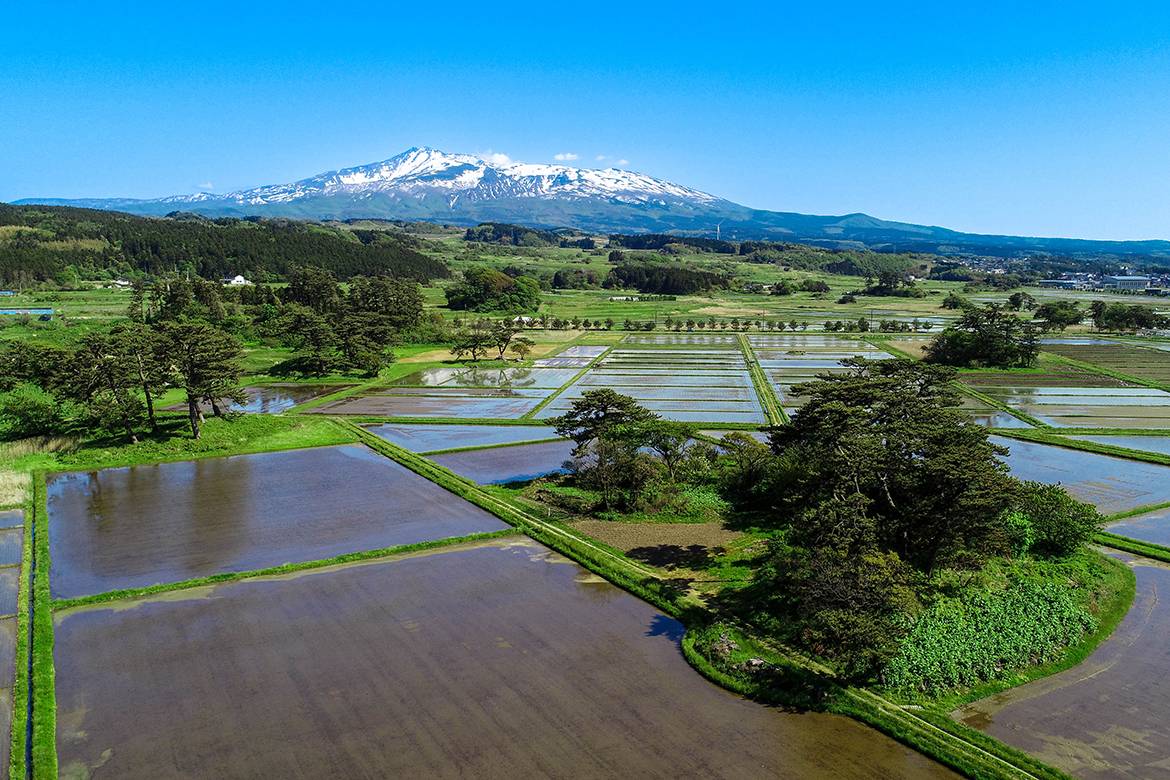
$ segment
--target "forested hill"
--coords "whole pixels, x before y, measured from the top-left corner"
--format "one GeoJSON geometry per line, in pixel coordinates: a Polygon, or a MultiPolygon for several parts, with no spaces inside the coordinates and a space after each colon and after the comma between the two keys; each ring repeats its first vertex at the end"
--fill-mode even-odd
{"type": "Polygon", "coordinates": [[[445,264],[416,250],[410,238],[383,232],[360,234],[311,223],[279,219],[213,219],[181,214],[163,218],[142,217],[116,212],[66,207],[0,205],[0,284],[7,286],[31,283],[71,274],[94,278],[124,275],[136,271],[154,274],[185,272],[212,279],[239,273],[256,280],[279,279],[295,266],[308,265],[330,270],[341,280],[357,275],[387,275],[424,281],[449,275],[445,264]]]}

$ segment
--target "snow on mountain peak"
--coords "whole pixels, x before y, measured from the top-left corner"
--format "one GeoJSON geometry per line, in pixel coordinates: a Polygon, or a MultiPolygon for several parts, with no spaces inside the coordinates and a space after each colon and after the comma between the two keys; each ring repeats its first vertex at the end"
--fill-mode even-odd
{"type": "Polygon", "coordinates": [[[386,160],[324,173],[292,183],[259,187],[222,196],[225,200],[255,206],[293,201],[312,196],[365,196],[380,194],[392,197],[424,197],[430,193],[470,200],[487,200],[503,198],[602,199],[631,204],[639,203],[661,205],[672,201],[693,204],[710,204],[721,200],[705,193],[642,174],[615,168],[589,169],[561,165],[512,162],[492,163],[473,155],[452,154],[428,147],[414,147],[386,160]]]}

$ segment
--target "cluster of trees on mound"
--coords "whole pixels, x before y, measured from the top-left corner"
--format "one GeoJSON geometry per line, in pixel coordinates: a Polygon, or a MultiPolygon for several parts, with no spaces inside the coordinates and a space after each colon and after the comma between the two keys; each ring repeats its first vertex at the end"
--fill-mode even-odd
{"type": "Polygon", "coordinates": [[[679,236],[666,234],[646,234],[632,235],[614,234],[609,236],[609,246],[638,250],[669,250],[674,247],[690,249],[694,251],[724,254],[737,254],[737,245],[732,242],[708,238],[679,236]]]}
{"type": "Polygon", "coordinates": [[[988,304],[982,307],[964,304],[963,313],[958,322],[948,326],[926,347],[925,358],[927,362],[959,367],[1027,367],[1033,365],[1039,353],[1039,329],[1031,322],[1020,319],[996,304],[988,304]]]}
{"type": "MultiPolygon", "coordinates": [[[[945,626],[932,624],[933,635],[906,642],[923,619],[934,620],[940,603],[977,625],[982,619],[999,622],[981,627],[1014,639],[1000,648],[998,658],[971,658],[963,675],[967,683],[988,672],[1049,657],[1083,633],[1090,619],[1083,610],[1048,611],[1042,603],[1031,603],[1046,632],[1021,631],[1010,622],[1024,616],[996,608],[983,610],[989,601],[999,605],[1012,596],[1012,586],[1000,593],[954,587],[954,572],[980,572],[996,561],[1050,561],[1078,555],[1103,520],[1093,507],[1074,500],[1059,487],[1016,481],[996,456],[1004,452],[958,408],[952,370],[904,360],[876,361],[853,359],[846,373],[824,376],[795,390],[809,399],[791,421],[772,430],[771,449],[758,480],[745,485],[744,500],[779,530],[756,587],[753,606],[774,619],[774,628],[821,655],[837,660],[848,674],[863,677],[891,675],[891,664],[913,665],[907,658],[926,644],[945,641],[945,626]]],[[[1035,595],[1035,600],[1074,601],[1068,584],[1035,595]]]]}
{"type": "Polygon", "coordinates": [[[483,312],[496,311],[516,313],[534,311],[540,306],[541,297],[539,281],[527,276],[512,276],[487,266],[477,265],[464,270],[462,279],[448,286],[445,291],[448,307],[454,310],[483,312]]]}
{"type": "Polygon", "coordinates": [[[588,392],[552,424],[576,444],[567,485],[540,485],[536,497],[575,511],[610,517],[634,514],[683,520],[720,519],[764,530],[769,538],[750,587],[721,595],[712,603],[834,663],[840,672],[855,680],[879,680],[892,687],[934,691],[991,679],[1010,669],[1049,660],[1095,625],[1077,567],[1095,559],[1084,550],[1103,520],[1093,507],[1075,500],[1059,487],[1012,479],[999,456],[1004,453],[962,410],[951,386],[954,370],[907,360],[870,361],[852,358],[843,374],[825,374],[795,390],[809,399],[790,421],[771,429],[769,445],[740,433],[727,434],[716,447],[695,439],[694,425],[663,420],[627,397],[608,389],[588,392]]]}
{"type": "Polygon", "coordinates": [[[417,251],[410,241],[382,231],[368,241],[357,240],[349,230],[283,219],[208,219],[192,215],[169,218],[138,217],[122,213],[66,207],[0,205],[0,225],[11,229],[0,234],[0,284],[17,286],[84,276],[190,274],[213,280],[240,273],[255,279],[281,278],[297,266],[312,265],[332,272],[343,280],[358,275],[388,275],[426,282],[450,274],[444,262],[417,251]]]}
{"type": "Polygon", "coordinates": [[[705,292],[718,288],[727,288],[730,284],[729,278],[722,274],[692,268],[681,265],[630,261],[625,261],[614,267],[610,272],[604,283],[606,288],[631,288],[647,293],[673,295],[681,295],[705,292]]]}

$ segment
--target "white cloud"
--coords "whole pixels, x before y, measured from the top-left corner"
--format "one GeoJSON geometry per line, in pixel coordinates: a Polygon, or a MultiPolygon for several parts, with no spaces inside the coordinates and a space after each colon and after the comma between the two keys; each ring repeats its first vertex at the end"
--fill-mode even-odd
{"type": "Polygon", "coordinates": [[[486,151],[476,153],[477,156],[491,164],[497,166],[503,166],[511,164],[513,161],[509,155],[501,152],[495,152],[490,149],[486,151]]]}
{"type": "Polygon", "coordinates": [[[196,185],[196,189],[200,190],[209,191],[215,188],[211,181],[207,181],[196,185]]]}
{"type": "Polygon", "coordinates": [[[562,153],[558,153],[554,155],[554,159],[558,161],[574,161],[579,159],[579,155],[575,153],[569,152],[562,153]]]}
{"type": "Polygon", "coordinates": [[[607,155],[599,154],[595,157],[595,161],[602,162],[608,159],[607,155]]]}
{"type": "Polygon", "coordinates": [[[628,165],[629,164],[629,160],[623,158],[617,161],[617,165],[622,166],[628,165]]]}

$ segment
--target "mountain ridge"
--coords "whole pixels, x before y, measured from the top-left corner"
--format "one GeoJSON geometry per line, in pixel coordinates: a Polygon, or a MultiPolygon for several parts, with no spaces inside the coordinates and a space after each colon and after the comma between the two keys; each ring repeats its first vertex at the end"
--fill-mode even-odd
{"type": "Polygon", "coordinates": [[[470,226],[483,222],[507,222],[545,228],[567,227],[598,233],[673,233],[737,239],[796,241],[833,247],[1014,257],[1038,254],[1074,256],[1142,256],[1170,259],[1170,240],[1122,241],[976,234],[911,223],[886,220],[859,212],[835,216],[756,210],[684,185],[618,168],[579,168],[563,165],[488,161],[474,155],[452,154],[428,147],[414,147],[385,160],[321,173],[293,182],[256,187],[224,194],[198,193],[151,199],[103,198],[64,199],[31,197],[14,202],[18,205],[57,205],[125,211],[146,216],[162,216],[178,210],[216,217],[284,217],[315,220],[375,218],[431,221],[470,226]]]}

